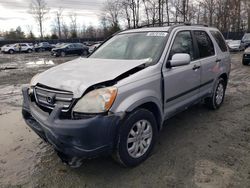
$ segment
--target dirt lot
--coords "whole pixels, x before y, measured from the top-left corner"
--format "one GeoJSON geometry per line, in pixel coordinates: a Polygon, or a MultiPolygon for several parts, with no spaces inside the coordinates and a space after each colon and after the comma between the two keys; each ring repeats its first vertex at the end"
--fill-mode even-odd
{"type": "Polygon", "coordinates": [[[116,164],[109,157],[90,160],[86,161],[85,165],[77,169],[72,169],[62,164],[52,148],[35,135],[25,124],[21,116],[21,95],[20,88],[30,80],[33,75],[57,64],[67,61],[77,57],[57,58],[47,58],[48,54],[21,54],[13,56],[0,54],[0,165],[0,187],[178,187],[192,187],[211,188],[238,187],[242,188],[250,187],[250,66],[241,66],[241,54],[232,54],[232,70],[224,104],[218,111],[210,111],[201,104],[195,106],[171,119],[166,122],[153,154],[146,162],[133,169],[124,168],[116,164]]]}

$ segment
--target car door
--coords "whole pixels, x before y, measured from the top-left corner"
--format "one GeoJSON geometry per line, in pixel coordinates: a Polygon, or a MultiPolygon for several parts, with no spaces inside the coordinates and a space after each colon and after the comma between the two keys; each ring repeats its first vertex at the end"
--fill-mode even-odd
{"type": "Polygon", "coordinates": [[[201,66],[201,80],[200,93],[200,97],[203,97],[207,95],[212,92],[213,84],[216,78],[216,76],[220,70],[220,68],[218,65],[219,61],[222,61],[217,58],[217,57],[215,53],[215,48],[213,43],[208,33],[204,30],[194,30],[194,36],[198,49],[198,61],[200,62],[201,66]]]}
{"type": "Polygon", "coordinates": [[[28,47],[27,44],[20,44],[21,46],[21,50],[22,52],[27,51],[28,47]]]}
{"type": "Polygon", "coordinates": [[[67,49],[67,54],[73,54],[75,49],[73,45],[74,44],[70,44],[67,49]]]}
{"type": "Polygon", "coordinates": [[[81,50],[80,47],[80,45],[78,44],[74,44],[74,54],[79,54],[81,50]]]}
{"type": "Polygon", "coordinates": [[[184,109],[188,105],[193,102],[198,98],[199,94],[200,76],[201,78],[200,66],[200,62],[196,60],[196,53],[193,39],[191,31],[187,30],[182,30],[184,31],[179,31],[175,34],[174,39],[171,45],[170,50],[167,61],[171,60],[173,55],[177,53],[188,53],[191,58],[191,64],[177,67],[172,67],[164,66],[162,72],[164,80],[164,109],[165,119],[184,109]]]}

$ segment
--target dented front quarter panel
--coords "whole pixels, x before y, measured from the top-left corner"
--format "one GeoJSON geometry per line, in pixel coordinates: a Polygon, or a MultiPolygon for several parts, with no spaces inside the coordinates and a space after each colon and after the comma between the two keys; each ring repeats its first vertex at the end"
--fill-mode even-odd
{"type": "Polygon", "coordinates": [[[162,98],[161,79],[160,64],[150,66],[126,78],[125,78],[116,84],[118,88],[118,92],[117,97],[110,111],[115,112],[130,112],[139,106],[148,102],[152,102],[156,104],[158,108],[161,113],[161,115],[163,114],[162,109],[162,98]]]}

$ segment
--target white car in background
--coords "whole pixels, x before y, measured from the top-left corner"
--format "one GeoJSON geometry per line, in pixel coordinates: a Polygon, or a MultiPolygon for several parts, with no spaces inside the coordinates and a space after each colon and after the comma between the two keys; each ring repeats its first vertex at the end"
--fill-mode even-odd
{"type": "Polygon", "coordinates": [[[12,54],[16,52],[25,52],[30,53],[32,52],[34,47],[29,43],[18,43],[14,44],[5,45],[1,48],[1,52],[6,53],[12,54]]]}
{"type": "Polygon", "coordinates": [[[228,41],[228,46],[230,51],[241,51],[245,50],[245,46],[241,43],[241,40],[233,40],[229,42],[228,41]]]}

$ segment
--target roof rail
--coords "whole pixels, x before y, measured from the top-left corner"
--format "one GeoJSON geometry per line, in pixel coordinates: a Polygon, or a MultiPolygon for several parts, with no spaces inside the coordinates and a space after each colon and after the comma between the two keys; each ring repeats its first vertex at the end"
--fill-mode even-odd
{"type": "Polygon", "coordinates": [[[152,27],[157,27],[172,26],[174,25],[179,26],[201,26],[208,27],[208,24],[193,24],[190,22],[160,22],[162,23],[157,22],[156,23],[141,25],[143,26],[138,26],[137,28],[152,27]]]}
{"type": "Polygon", "coordinates": [[[160,22],[154,22],[156,23],[141,25],[143,26],[138,26],[137,28],[152,27],[161,27],[175,25],[179,24],[183,24],[185,22],[164,22],[158,23],[160,22]]]}

